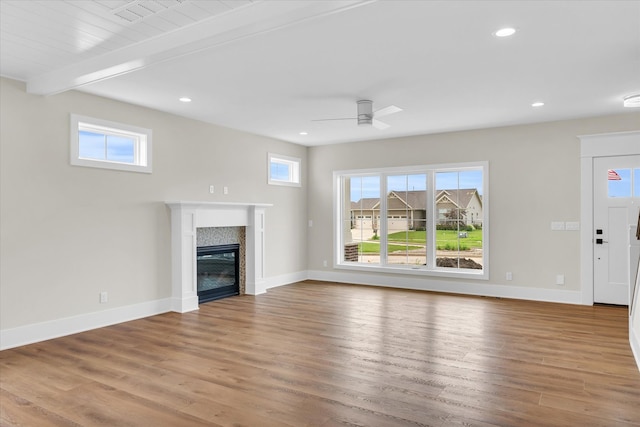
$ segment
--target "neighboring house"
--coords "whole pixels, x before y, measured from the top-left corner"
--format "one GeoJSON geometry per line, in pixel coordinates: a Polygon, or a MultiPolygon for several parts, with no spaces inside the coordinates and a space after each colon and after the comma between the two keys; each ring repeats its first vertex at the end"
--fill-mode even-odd
{"type": "MultiPolygon", "coordinates": [[[[437,220],[438,224],[445,224],[457,220],[466,225],[481,226],[483,217],[482,198],[475,189],[449,189],[445,190],[439,190],[436,196],[437,220]]],[[[411,229],[416,230],[425,229],[426,223],[426,191],[390,191],[387,200],[388,219],[387,229],[393,231],[411,229]]],[[[351,203],[351,218],[352,228],[371,229],[379,232],[380,208],[380,198],[363,198],[358,201],[351,203]]]]}
{"type": "Polygon", "coordinates": [[[460,209],[458,219],[466,225],[482,225],[483,211],[482,197],[475,188],[470,189],[441,190],[437,193],[436,202],[439,223],[445,223],[448,221],[455,220],[455,215],[453,218],[449,213],[454,209],[460,209]]]}

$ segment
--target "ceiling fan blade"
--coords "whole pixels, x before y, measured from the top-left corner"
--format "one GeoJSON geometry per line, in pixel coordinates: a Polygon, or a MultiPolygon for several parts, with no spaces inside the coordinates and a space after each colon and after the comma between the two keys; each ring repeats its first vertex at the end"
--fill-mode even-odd
{"type": "Polygon", "coordinates": [[[390,105],[374,112],[374,117],[381,117],[383,116],[393,114],[402,111],[402,109],[394,105],[390,105]]]}
{"type": "Polygon", "coordinates": [[[372,126],[376,128],[381,130],[386,129],[390,127],[388,124],[374,118],[372,121],[372,126]]]}
{"type": "Polygon", "coordinates": [[[318,121],[331,121],[348,120],[356,120],[356,118],[330,118],[328,119],[312,119],[311,121],[317,122],[318,121]]]}

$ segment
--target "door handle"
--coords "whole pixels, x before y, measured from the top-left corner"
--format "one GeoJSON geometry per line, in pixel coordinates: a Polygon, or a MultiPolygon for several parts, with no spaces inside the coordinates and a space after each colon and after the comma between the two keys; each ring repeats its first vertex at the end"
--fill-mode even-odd
{"type": "Polygon", "coordinates": [[[599,238],[597,238],[595,243],[598,244],[608,243],[608,241],[604,241],[603,239],[599,238]]]}

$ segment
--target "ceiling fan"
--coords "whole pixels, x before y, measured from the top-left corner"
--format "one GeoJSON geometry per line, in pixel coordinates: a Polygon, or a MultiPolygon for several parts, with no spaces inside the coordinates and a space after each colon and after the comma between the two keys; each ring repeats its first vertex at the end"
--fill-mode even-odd
{"type": "Polygon", "coordinates": [[[387,106],[374,112],[373,109],[373,101],[369,100],[359,100],[357,103],[357,117],[343,118],[317,119],[311,121],[323,121],[346,120],[357,120],[357,124],[360,126],[372,126],[378,129],[385,129],[391,126],[379,120],[376,118],[396,113],[402,111],[402,109],[394,105],[387,106]]]}

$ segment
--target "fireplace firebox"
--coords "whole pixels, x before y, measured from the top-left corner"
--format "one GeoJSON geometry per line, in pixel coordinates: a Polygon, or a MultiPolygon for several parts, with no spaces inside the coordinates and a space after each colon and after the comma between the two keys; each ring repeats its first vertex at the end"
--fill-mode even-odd
{"type": "Polygon", "coordinates": [[[231,244],[227,245],[205,246],[197,248],[197,288],[198,302],[202,303],[234,295],[239,295],[240,286],[239,279],[239,244],[231,244]]]}

